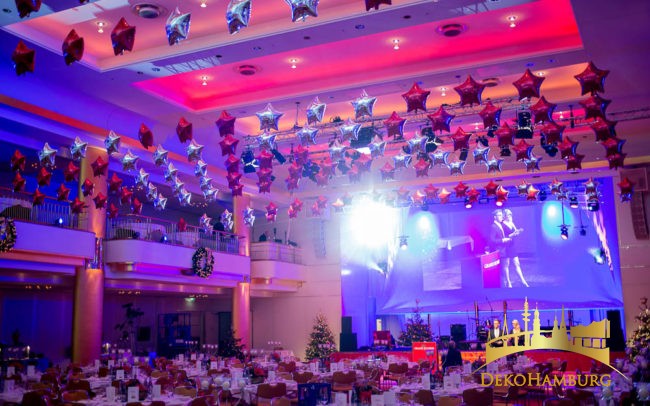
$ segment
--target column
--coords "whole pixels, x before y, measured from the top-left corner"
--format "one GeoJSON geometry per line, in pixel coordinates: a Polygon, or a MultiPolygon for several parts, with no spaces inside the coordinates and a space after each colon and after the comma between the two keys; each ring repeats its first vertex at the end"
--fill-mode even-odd
{"type": "Polygon", "coordinates": [[[240,239],[239,244],[239,253],[242,255],[249,256],[250,252],[251,232],[250,228],[244,223],[243,212],[250,204],[250,195],[234,196],[233,199],[233,209],[234,229],[234,233],[244,238],[240,239]]]}
{"type": "MultiPolygon", "coordinates": [[[[86,158],[82,160],[80,167],[80,186],[88,178],[95,184],[93,195],[85,198],[86,207],[83,215],[80,219],[80,224],[86,224],[86,230],[94,233],[97,239],[95,260],[88,261],[86,266],[76,268],[73,307],[72,362],[87,364],[100,357],[102,336],[103,314],[104,274],[101,255],[102,241],[105,235],[106,219],[106,208],[96,209],[95,204],[92,198],[101,192],[104,196],[108,195],[107,176],[94,177],[91,164],[99,157],[106,163],[109,159],[105,150],[93,147],[89,147],[86,154],[86,158]]],[[[82,196],[80,190],[78,195],[82,196]]]]}
{"type": "Polygon", "coordinates": [[[241,344],[247,349],[251,349],[250,330],[250,283],[246,281],[242,282],[239,282],[233,290],[232,322],[232,326],[235,333],[235,337],[241,339],[241,344]]]}

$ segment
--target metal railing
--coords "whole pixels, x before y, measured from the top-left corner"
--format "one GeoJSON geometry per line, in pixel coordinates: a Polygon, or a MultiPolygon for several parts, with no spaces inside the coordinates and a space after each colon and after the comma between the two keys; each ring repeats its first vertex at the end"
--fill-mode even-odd
{"type": "Polygon", "coordinates": [[[302,264],[302,249],[290,245],[268,241],[266,242],[251,243],[250,253],[251,261],[270,260],[298,264],[302,264]]]}
{"type": "Polygon", "coordinates": [[[83,226],[80,216],[71,212],[70,203],[67,201],[59,201],[50,197],[45,197],[44,202],[39,205],[33,205],[33,198],[31,194],[22,192],[14,192],[13,190],[5,188],[0,188],[0,216],[9,217],[18,220],[48,225],[79,229],[83,226]]]}
{"type": "Polygon", "coordinates": [[[217,251],[233,254],[240,254],[240,242],[244,237],[221,231],[211,231],[207,232],[196,226],[187,225],[184,230],[180,231],[177,223],[166,220],[131,214],[107,220],[107,240],[116,240],[135,239],[197,248],[202,247],[217,251]]]}

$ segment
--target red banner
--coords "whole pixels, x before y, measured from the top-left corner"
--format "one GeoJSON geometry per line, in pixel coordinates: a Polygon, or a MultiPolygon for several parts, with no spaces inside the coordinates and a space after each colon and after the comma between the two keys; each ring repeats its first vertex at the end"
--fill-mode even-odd
{"type": "Polygon", "coordinates": [[[437,350],[437,344],[434,342],[412,342],[412,361],[417,362],[421,360],[425,360],[429,361],[433,363],[437,360],[438,355],[437,350]]]}

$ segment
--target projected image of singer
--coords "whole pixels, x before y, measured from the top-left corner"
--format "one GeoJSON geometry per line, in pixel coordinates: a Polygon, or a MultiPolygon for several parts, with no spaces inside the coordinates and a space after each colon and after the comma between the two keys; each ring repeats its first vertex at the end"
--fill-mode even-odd
{"type": "Polygon", "coordinates": [[[490,237],[491,247],[493,251],[498,251],[501,264],[501,274],[506,273],[507,277],[508,286],[512,287],[510,282],[508,270],[509,266],[509,259],[506,252],[507,245],[511,242],[511,238],[508,236],[503,224],[504,217],[503,210],[498,209],[493,212],[494,220],[491,226],[490,237]]]}
{"type": "Polygon", "coordinates": [[[523,228],[517,228],[513,221],[512,211],[506,208],[503,212],[503,218],[501,225],[505,236],[508,240],[505,244],[504,250],[505,254],[502,260],[507,282],[509,287],[512,287],[512,283],[510,277],[510,266],[514,265],[516,271],[522,283],[525,287],[529,287],[529,286],[524,277],[521,266],[515,243],[517,237],[524,231],[523,228]]]}

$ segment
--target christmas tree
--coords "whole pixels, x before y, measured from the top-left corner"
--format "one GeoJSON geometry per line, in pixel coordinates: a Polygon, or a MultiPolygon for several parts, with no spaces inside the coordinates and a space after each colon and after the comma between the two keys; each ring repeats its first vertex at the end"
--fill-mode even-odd
{"type": "Polygon", "coordinates": [[[427,342],[432,341],[432,333],[429,325],[425,323],[420,314],[419,304],[419,300],[416,300],[416,306],[413,317],[407,320],[406,326],[406,330],[401,332],[398,342],[399,346],[412,346],[412,342],[427,342]]]}
{"type": "Polygon", "coordinates": [[[314,326],[310,336],[310,340],[306,352],[306,358],[310,360],[318,358],[325,358],[330,356],[330,354],[334,352],[335,348],[334,336],[328,325],[327,319],[321,312],[316,317],[314,326]]]}
{"type": "Polygon", "coordinates": [[[636,318],[639,322],[638,327],[633,332],[628,340],[626,352],[632,364],[630,370],[633,371],[632,378],[635,381],[648,382],[650,378],[650,310],[647,298],[643,298],[640,307],[641,311],[636,318]]]}
{"type": "Polygon", "coordinates": [[[234,357],[243,361],[244,357],[243,350],[243,346],[241,343],[241,338],[236,338],[234,330],[229,329],[224,339],[220,341],[218,352],[219,356],[224,357],[234,357]]]}

